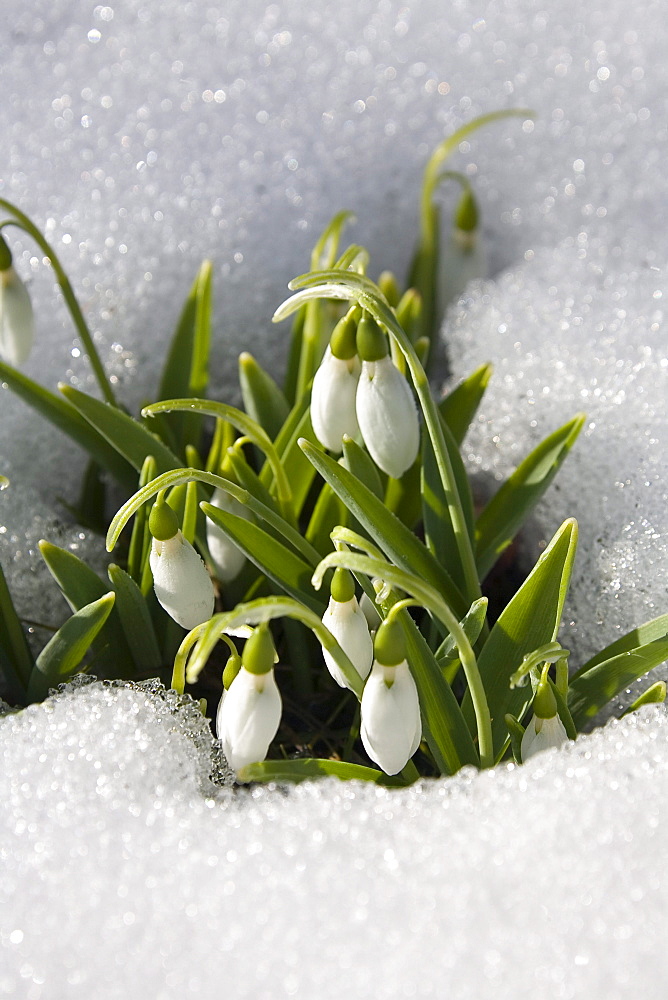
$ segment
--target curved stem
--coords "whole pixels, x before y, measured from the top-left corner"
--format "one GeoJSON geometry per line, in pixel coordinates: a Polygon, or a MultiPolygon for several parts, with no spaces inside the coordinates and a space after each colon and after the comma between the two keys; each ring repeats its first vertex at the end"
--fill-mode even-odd
{"type": "Polygon", "coordinates": [[[117,406],[117,402],[78,302],[70,282],[54,249],[28,216],[7,200],[0,198],[0,207],[11,213],[17,220],[8,222],[25,231],[37,244],[51,263],[66,304],[86,352],[101,391],[106,401],[112,405],[117,406]]]}

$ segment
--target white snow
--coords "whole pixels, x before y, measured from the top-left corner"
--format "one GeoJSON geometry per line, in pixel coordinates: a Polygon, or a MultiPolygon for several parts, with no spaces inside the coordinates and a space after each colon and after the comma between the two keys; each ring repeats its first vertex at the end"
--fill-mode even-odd
{"type": "MultiPolygon", "coordinates": [[[[467,449],[472,467],[488,477],[505,474],[541,436],[580,409],[588,411],[588,426],[525,536],[530,556],[570,513],[581,522],[581,547],[563,640],[576,662],[629,627],[666,610],[668,433],[664,312],[667,214],[666,10],[657,2],[538,0],[325,2],[123,3],[108,7],[76,0],[4,0],[0,44],[3,71],[1,196],[15,201],[42,226],[61,256],[122,399],[133,408],[155,391],[161,353],[201,258],[215,261],[216,301],[213,391],[228,399],[240,349],[251,349],[275,372],[282,365],[284,333],[268,323],[291,278],[305,269],[314,238],[335,210],[352,208],[359,222],[348,234],[371,249],[373,276],[387,266],[403,275],[412,250],[421,170],[437,140],[477,114],[503,107],[532,108],[537,116],[494,125],[462,145],[450,165],[471,175],[479,198],[492,282],[469,290],[444,327],[454,374],[490,359],[498,371],[467,449]]],[[[335,782],[236,793],[208,781],[210,740],[195,712],[146,689],[93,684],[0,720],[0,947],[0,994],[20,1000],[135,997],[362,998],[663,998],[666,978],[668,718],[663,708],[649,709],[524,766],[427,783],[399,792],[335,782]]],[[[24,616],[49,623],[63,617],[64,607],[35,550],[38,537],[72,547],[99,565],[101,544],[56,505],[54,496],[74,501],[83,457],[4,390],[0,394],[0,471],[13,482],[0,496],[0,558],[24,616]]],[[[25,371],[52,389],[59,378],[96,391],[40,250],[14,229],[6,231],[36,306],[37,347],[25,371]]]]}
{"type": "Polygon", "coordinates": [[[236,792],[207,781],[211,748],[195,710],[140,688],[94,683],[0,720],[0,865],[0,994],[28,1000],[151,996],[152,1000],[303,997],[338,998],[457,997],[463,1000],[551,998],[663,998],[668,965],[664,943],[668,897],[665,825],[668,796],[668,713],[660,706],[615,723],[561,750],[538,755],[524,766],[421,783],[403,792],[329,780],[280,791],[270,788],[236,792]]]}

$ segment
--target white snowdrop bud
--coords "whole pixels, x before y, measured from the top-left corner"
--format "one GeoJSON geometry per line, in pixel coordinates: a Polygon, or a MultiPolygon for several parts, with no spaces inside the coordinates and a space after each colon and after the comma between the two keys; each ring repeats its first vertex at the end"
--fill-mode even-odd
{"type": "Polygon", "coordinates": [[[222,744],[224,754],[231,768],[237,772],[249,764],[264,761],[269,747],[278,729],[282,707],[280,693],[276,684],[273,667],[275,652],[269,629],[263,625],[256,629],[246,643],[242,659],[242,666],[220,703],[217,715],[217,732],[222,744]]]}
{"type": "MultiPolygon", "coordinates": [[[[207,543],[216,574],[217,579],[224,583],[232,581],[240,572],[246,561],[246,556],[219,525],[207,518],[206,527],[207,543]]],[[[252,516],[247,507],[222,489],[216,488],[209,503],[222,510],[248,520],[252,520],[252,516]]]]}
{"type": "Polygon", "coordinates": [[[565,728],[557,712],[557,705],[555,697],[547,678],[547,665],[535,693],[533,706],[534,714],[522,738],[520,751],[522,762],[526,762],[530,757],[543,750],[559,747],[568,741],[568,736],[565,728]]]}
{"type": "Polygon", "coordinates": [[[8,363],[17,367],[26,361],[30,353],[34,338],[34,324],[32,307],[28,291],[11,264],[0,271],[0,355],[8,363]]]}
{"type": "Polygon", "coordinates": [[[377,634],[373,666],[364,688],[361,703],[361,738],[367,754],[389,776],[402,770],[418,748],[422,733],[419,700],[416,686],[405,657],[405,646],[401,626],[396,622],[387,620],[381,625],[377,634]]]}
{"type": "Polygon", "coordinates": [[[312,426],[317,439],[324,447],[338,455],[342,450],[342,441],[344,434],[354,439],[359,433],[355,404],[360,368],[358,356],[348,359],[341,359],[334,356],[328,346],[322,362],[314,377],[312,388],[310,409],[312,426]]]}
{"type": "Polygon", "coordinates": [[[356,394],[356,409],[359,428],[368,451],[378,466],[391,477],[398,478],[412,465],[418,454],[420,436],[417,409],[408,383],[389,357],[385,336],[372,318],[365,315],[360,322],[358,329],[358,350],[363,363],[356,394]]]}
{"type": "Polygon", "coordinates": [[[445,249],[440,256],[439,281],[439,297],[441,313],[444,313],[449,303],[457,299],[470,281],[486,277],[487,271],[483,244],[479,237],[479,214],[476,200],[468,183],[462,193],[455,215],[451,231],[444,243],[445,249]]]}
{"type": "MultiPolygon", "coordinates": [[[[373,658],[373,645],[366,619],[355,597],[353,580],[349,572],[338,568],[333,577],[329,605],[322,619],[323,623],[334,636],[363,680],[368,676],[373,658]]],[[[343,673],[330,653],[323,648],[323,656],[329,672],[338,685],[342,687],[350,687],[343,673]]]]}
{"type": "Polygon", "coordinates": [[[149,517],[149,528],[153,537],[149,559],[156,598],[165,611],[182,627],[189,630],[206,621],[213,615],[215,600],[213,585],[201,558],[190,543],[181,534],[175,514],[160,495],[149,517]]]}

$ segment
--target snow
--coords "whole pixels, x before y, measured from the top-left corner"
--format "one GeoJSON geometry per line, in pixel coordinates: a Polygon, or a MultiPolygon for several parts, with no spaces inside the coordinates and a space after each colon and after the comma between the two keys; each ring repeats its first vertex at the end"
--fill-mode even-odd
{"type": "Polygon", "coordinates": [[[531,998],[662,997],[668,966],[664,944],[668,861],[665,828],[668,788],[668,713],[660,706],[611,724],[561,750],[538,755],[522,768],[510,766],[479,774],[469,768],[454,778],[424,782],[402,791],[329,779],[280,791],[269,787],[237,791],[209,781],[212,747],[194,706],[140,687],[95,682],[0,720],[0,828],[2,832],[0,896],[0,994],[29,1000],[146,995],[161,1000],[184,998],[372,997],[531,998]]]}
{"type": "MultiPolygon", "coordinates": [[[[438,139],[477,114],[503,108],[531,108],[536,116],[499,123],[463,143],[450,165],[470,175],[479,199],[492,282],[470,287],[444,326],[444,346],[456,377],[489,359],[497,371],[466,450],[483,488],[510,469],[541,436],[582,408],[589,414],[586,429],[523,538],[529,560],[568,514],[581,521],[581,544],[563,638],[576,663],[632,625],[666,610],[667,357],[662,305],[666,259],[666,25],[662,4],[549,0],[323,2],[235,0],[222,4],[124,2],[108,7],[75,0],[4,0],[0,55],[3,71],[1,196],[15,201],[44,228],[61,256],[122,399],[133,408],[153,394],[163,349],[201,258],[215,261],[216,299],[213,392],[230,399],[240,349],[252,350],[274,372],[283,364],[284,334],[268,322],[329,216],[345,207],[358,215],[349,237],[369,246],[373,276],[388,266],[403,275],[412,251],[421,170],[438,139]]],[[[661,997],[665,991],[667,715],[653,707],[524,766],[423,784],[398,792],[335,782],[237,792],[209,780],[211,741],[195,712],[152,689],[91,684],[0,720],[0,864],[0,994],[28,1000],[87,997],[410,997],[661,997]]],[[[62,620],[65,608],[35,550],[42,535],[102,565],[100,539],[78,526],[54,498],[75,501],[83,457],[7,391],[0,392],[0,470],[12,483],[0,496],[0,557],[22,615],[46,623],[62,620]]],[[[36,306],[37,348],[24,370],[52,389],[60,377],[95,392],[75,334],[42,256],[27,236],[5,230],[36,306]]]]}

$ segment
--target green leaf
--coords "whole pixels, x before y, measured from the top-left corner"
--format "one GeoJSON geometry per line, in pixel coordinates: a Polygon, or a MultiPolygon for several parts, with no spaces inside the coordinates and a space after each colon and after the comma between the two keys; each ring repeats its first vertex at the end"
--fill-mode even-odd
{"type": "Polygon", "coordinates": [[[274,380],[258,363],[250,353],[244,351],[239,357],[239,377],[244,407],[249,416],[262,426],[272,440],[276,439],[290,412],[290,407],[281,390],[274,380]]]}
{"type": "MultiPolygon", "coordinates": [[[[163,399],[204,395],[208,384],[208,364],[211,334],[212,296],[212,263],[204,260],[197,274],[183,308],[165,363],[160,384],[158,398],[163,399]]],[[[197,443],[201,428],[201,417],[179,413],[162,416],[167,420],[181,451],[187,443],[197,443]]]]}
{"type": "MultiPolygon", "coordinates": [[[[311,423],[308,393],[293,409],[275,441],[275,446],[286,476],[292,487],[292,505],[295,518],[299,517],[315,476],[315,471],[311,463],[306,460],[299,446],[299,439],[304,438],[315,444],[316,440],[311,423]]],[[[265,486],[270,486],[276,477],[267,461],[260,472],[260,480],[265,486]]]]}
{"type": "Polygon", "coordinates": [[[586,418],[584,414],[578,414],[540,443],[522,462],[492,498],[479,516],[476,527],[476,561],[481,580],[485,577],[505,548],[509,545],[526,516],[548,487],[568,454],[584,425],[586,418]]]}
{"type": "MultiPolygon", "coordinates": [[[[42,539],[39,546],[42,557],[68,603],[75,613],[89,604],[99,600],[107,593],[107,589],[96,573],[74,554],[42,539]]],[[[92,645],[98,655],[95,667],[108,678],[131,678],[134,674],[134,663],[115,607],[92,645]]]]}
{"type": "MultiPolygon", "coordinates": [[[[461,666],[458,649],[452,636],[448,634],[434,654],[439,666],[450,685],[451,685],[461,666]]],[[[485,624],[488,602],[488,598],[484,597],[473,603],[467,614],[460,623],[471,645],[475,644],[485,624]]]]}
{"type": "Polygon", "coordinates": [[[445,396],[438,405],[439,412],[448,426],[457,445],[461,446],[467,432],[489,383],[493,371],[492,364],[483,364],[445,396]]]}
{"type": "Polygon", "coordinates": [[[145,599],[139,587],[127,573],[115,564],[111,564],[108,569],[108,575],[116,596],[116,608],[137,672],[141,674],[152,674],[159,671],[163,665],[150,613],[145,599]]]}
{"type": "Polygon", "coordinates": [[[505,721],[508,731],[514,760],[517,765],[522,764],[521,751],[521,744],[525,729],[511,713],[507,713],[505,717],[505,721]]]}
{"type": "Polygon", "coordinates": [[[417,537],[396,518],[374,494],[346,469],[308,442],[303,441],[301,446],[308,459],[339,496],[348,509],[392,561],[399,567],[403,568],[427,581],[440,592],[458,617],[463,617],[468,609],[466,602],[448,574],[438,563],[417,537]]]}
{"type": "MultiPolygon", "coordinates": [[[[147,456],[152,455],[155,461],[159,473],[180,467],[181,463],[170,449],[165,446],[160,439],[139,422],[118,409],[85,394],[71,386],[61,383],[58,388],[66,398],[83,416],[136,470],[140,471],[147,456]]],[[[132,490],[136,483],[136,472],[133,476],[132,490]]]]}
{"type": "MultiPolygon", "coordinates": [[[[508,712],[520,719],[531,698],[531,690],[523,687],[510,688],[510,677],[528,653],[554,640],[557,634],[577,544],[577,524],[572,518],[564,522],[540,557],[527,579],[503,611],[491,631],[478,658],[478,665],[485,689],[492,720],[492,730],[495,754],[503,747],[508,737],[504,717],[508,712]]],[[[474,726],[474,715],[468,691],[461,706],[470,726],[474,726]]]]}
{"type": "Polygon", "coordinates": [[[383,484],[377,467],[366,451],[355,441],[346,435],[343,436],[343,466],[375,495],[378,499],[382,500],[384,496],[383,484]]]}
{"type": "Polygon", "coordinates": [[[424,726],[424,736],[442,774],[451,775],[467,763],[480,767],[480,759],[460,707],[434,656],[412,618],[404,611],[400,615],[407,639],[408,659],[418,691],[424,726]]]}
{"type": "MultiPolygon", "coordinates": [[[[151,543],[150,533],[148,529],[148,516],[150,511],[145,505],[137,511],[131,534],[128,555],[128,572],[137,584],[141,584],[145,564],[148,559],[151,543]]],[[[151,455],[146,457],[139,476],[138,485],[140,489],[157,476],[157,470],[155,461],[151,455]]]]}
{"type": "Polygon", "coordinates": [[[132,467],[116,449],[86,421],[74,407],[16,370],[0,361],[0,381],[5,382],[11,390],[56,427],[65,433],[88,452],[100,465],[107,469],[124,488],[132,490],[137,477],[132,467]]]}
{"type": "Polygon", "coordinates": [[[326,777],[336,777],[343,781],[356,780],[367,781],[389,787],[405,787],[407,783],[400,775],[391,777],[374,768],[333,760],[310,758],[301,758],[296,760],[268,761],[247,765],[238,774],[239,780],[245,782],[259,782],[294,783],[326,777]]]}
{"type": "Polygon", "coordinates": [[[649,704],[660,704],[666,701],[667,687],[665,681],[658,681],[646,689],[639,697],[635,699],[624,713],[622,717],[630,714],[649,704]]]}
{"type": "MultiPolygon", "coordinates": [[[[422,511],[426,545],[442,567],[447,569],[457,587],[462,591],[465,587],[464,573],[445,495],[430,436],[423,429],[422,442],[422,470],[421,483],[422,511]]],[[[469,538],[473,538],[473,503],[469,482],[458,447],[447,424],[443,420],[443,433],[451,464],[469,538]]]]}
{"type": "Polygon", "coordinates": [[[598,662],[583,673],[581,673],[569,684],[568,703],[576,728],[581,729],[586,722],[594,718],[599,711],[613,698],[632,683],[668,658],[668,632],[662,636],[633,649],[629,649],[598,662]]]}
{"type": "Polygon", "coordinates": [[[664,614],[637,627],[619,638],[589,659],[584,665],[571,675],[571,682],[600,663],[613,658],[623,653],[632,651],[657,639],[662,639],[668,632],[668,614],[664,614]]]}
{"type": "Polygon", "coordinates": [[[334,492],[329,485],[324,483],[314,507],[305,535],[306,539],[322,556],[332,551],[331,532],[337,525],[345,525],[348,516],[348,512],[340,499],[334,492]]]}
{"type": "Polygon", "coordinates": [[[3,571],[0,565],[0,652],[3,657],[6,673],[6,680],[9,686],[8,695],[14,702],[22,703],[33,667],[33,658],[19,619],[13,604],[3,571]]]}
{"type": "Polygon", "coordinates": [[[64,624],[46,645],[38,657],[28,685],[28,698],[32,701],[40,700],[46,697],[49,689],[69,679],[77,670],[83,658],[106,622],[113,607],[115,598],[114,592],[105,594],[99,599],[83,607],[70,618],[64,624]]]}
{"type": "Polygon", "coordinates": [[[314,611],[323,614],[325,609],[325,604],[314,591],[311,585],[311,579],[313,568],[292,550],[259,526],[242,518],[224,511],[204,502],[201,506],[207,517],[220,526],[255,565],[272,580],[282,590],[314,611]]]}

